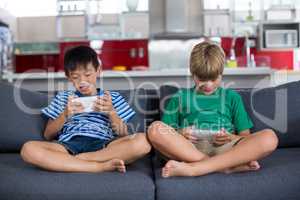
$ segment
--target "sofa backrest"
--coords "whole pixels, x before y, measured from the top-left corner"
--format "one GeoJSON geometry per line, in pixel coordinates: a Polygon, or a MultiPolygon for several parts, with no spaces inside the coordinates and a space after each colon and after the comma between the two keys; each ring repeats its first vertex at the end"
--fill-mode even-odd
{"type": "MultiPolygon", "coordinates": [[[[47,121],[41,114],[40,110],[47,105],[51,101],[52,97],[42,93],[29,91],[24,89],[17,88],[10,84],[0,82],[0,89],[1,93],[0,96],[1,100],[0,107],[0,152],[18,152],[26,141],[35,140],[44,140],[42,135],[47,121]]],[[[130,133],[139,132],[146,132],[146,124],[145,115],[147,108],[147,97],[144,89],[140,89],[138,90],[128,90],[118,91],[128,102],[136,112],[136,114],[128,123],[129,131],[130,133]]]]}
{"type": "Polygon", "coordinates": [[[286,84],[275,87],[268,88],[257,90],[252,89],[244,90],[237,90],[243,98],[245,106],[254,124],[252,131],[253,132],[267,128],[273,129],[276,133],[279,139],[279,147],[300,147],[300,82],[292,82],[286,84]]]}
{"type": "MultiPolygon", "coordinates": [[[[288,147],[300,147],[300,82],[293,82],[284,85],[262,89],[235,89],[241,96],[244,102],[245,108],[253,122],[254,126],[251,130],[251,132],[255,132],[264,129],[269,128],[273,129],[276,133],[279,139],[279,148],[288,147]]],[[[178,88],[171,86],[162,86],[160,89],[160,99],[161,108],[164,108],[171,96],[178,91],[178,88]]]]}
{"type": "Polygon", "coordinates": [[[147,122],[146,118],[147,106],[147,98],[146,91],[143,89],[140,89],[136,90],[114,90],[120,93],[127,101],[131,107],[135,110],[136,114],[135,115],[128,123],[128,130],[130,134],[140,132],[146,132],[147,122]]]}
{"type": "Polygon", "coordinates": [[[47,105],[48,99],[46,95],[21,89],[16,88],[12,85],[0,82],[0,100],[1,98],[0,105],[0,152],[14,152],[20,150],[23,143],[29,140],[43,140],[42,135],[41,135],[46,123],[46,120],[42,118],[38,110],[47,105]]]}
{"type": "MultiPolygon", "coordinates": [[[[272,88],[268,88],[259,90],[249,89],[237,89],[244,101],[245,107],[251,118],[254,124],[252,131],[253,132],[266,128],[271,128],[276,132],[279,138],[279,147],[300,147],[300,97],[300,82],[294,82],[272,88]]],[[[0,107],[0,152],[14,152],[19,151],[21,147],[26,141],[33,140],[43,140],[42,133],[46,125],[46,121],[40,114],[40,109],[46,106],[51,99],[48,95],[23,89],[19,89],[10,84],[4,83],[0,83],[0,88],[1,92],[0,96],[1,100],[0,107]],[[34,113],[31,113],[32,109],[36,109],[34,113]]],[[[162,86],[159,91],[138,89],[140,90],[123,90],[117,91],[126,99],[136,112],[136,114],[129,122],[129,132],[146,132],[146,128],[152,121],[159,120],[162,113],[159,109],[164,108],[170,97],[179,89],[172,86],[162,86]]]]}

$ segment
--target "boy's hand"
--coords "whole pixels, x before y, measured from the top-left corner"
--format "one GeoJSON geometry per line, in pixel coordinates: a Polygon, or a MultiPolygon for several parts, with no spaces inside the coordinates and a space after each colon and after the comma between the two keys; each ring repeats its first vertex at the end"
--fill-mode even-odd
{"type": "Polygon", "coordinates": [[[112,102],[112,99],[110,93],[107,91],[105,91],[104,95],[100,97],[97,97],[97,101],[96,99],[94,106],[94,110],[98,112],[102,112],[110,115],[115,112],[112,102]]]}
{"type": "Polygon", "coordinates": [[[193,134],[192,127],[188,127],[183,129],[182,129],[179,131],[184,137],[190,141],[195,144],[199,142],[199,138],[194,135],[193,134]]]}
{"type": "Polygon", "coordinates": [[[213,135],[213,144],[217,146],[220,146],[230,142],[236,137],[238,137],[238,136],[228,133],[225,129],[221,129],[219,133],[215,135],[213,135]]]}
{"type": "Polygon", "coordinates": [[[84,110],[84,109],[83,105],[79,102],[73,102],[73,99],[75,99],[74,96],[72,96],[68,97],[68,99],[67,108],[65,112],[66,112],[66,116],[67,118],[73,115],[78,113],[82,113],[84,110]]]}

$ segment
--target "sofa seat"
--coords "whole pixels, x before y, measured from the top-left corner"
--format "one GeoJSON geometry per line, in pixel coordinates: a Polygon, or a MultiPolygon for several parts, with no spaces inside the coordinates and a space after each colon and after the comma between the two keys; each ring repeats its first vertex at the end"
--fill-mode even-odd
{"type": "Polygon", "coordinates": [[[0,153],[0,178],[1,182],[0,187],[0,200],[29,200],[40,200],[44,199],[51,200],[102,200],[118,199],[127,200],[137,199],[154,200],[155,188],[153,180],[153,176],[150,155],[144,158],[131,165],[128,166],[127,173],[123,174],[118,172],[106,172],[101,174],[83,173],[59,173],[42,170],[27,164],[23,162],[19,154],[14,154],[0,153]]]}
{"type": "Polygon", "coordinates": [[[270,156],[260,161],[261,166],[261,170],[254,172],[229,174],[229,175],[217,173],[206,176],[189,178],[190,177],[174,177],[166,179],[161,177],[161,170],[162,162],[155,158],[155,169],[156,191],[157,200],[163,200],[167,199],[178,200],[186,199],[193,200],[246,200],[255,200],[259,199],[266,200],[300,200],[300,148],[287,148],[285,149],[278,149],[270,156]]]}

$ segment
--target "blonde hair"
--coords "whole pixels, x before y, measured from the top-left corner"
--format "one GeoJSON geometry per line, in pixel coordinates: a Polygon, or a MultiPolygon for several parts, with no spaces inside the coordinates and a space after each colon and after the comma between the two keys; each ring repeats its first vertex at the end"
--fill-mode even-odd
{"type": "Polygon", "coordinates": [[[216,44],[212,42],[205,41],[205,42],[200,43],[195,46],[194,47],[191,53],[190,60],[190,71],[192,75],[197,77],[200,80],[206,81],[210,80],[214,80],[218,78],[223,72],[225,61],[225,54],[222,48],[216,44]]]}

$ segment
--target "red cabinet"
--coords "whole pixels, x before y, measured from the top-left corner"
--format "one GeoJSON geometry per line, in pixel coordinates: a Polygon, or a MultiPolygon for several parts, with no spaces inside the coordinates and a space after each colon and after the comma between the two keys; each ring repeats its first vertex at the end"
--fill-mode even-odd
{"type": "Polygon", "coordinates": [[[108,41],[104,41],[99,51],[98,50],[100,61],[101,59],[103,69],[111,69],[115,66],[120,66],[118,65],[126,66],[128,70],[131,70],[133,66],[149,66],[148,57],[148,40],[106,40],[108,41]]]}
{"type": "Polygon", "coordinates": [[[33,72],[52,72],[56,71],[57,66],[59,66],[59,54],[24,54],[22,55],[16,55],[15,58],[15,71],[16,73],[33,72]]]}
{"type": "Polygon", "coordinates": [[[294,54],[293,50],[280,50],[274,51],[268,50],[270,51],[263,50],[265,51],[257,51],[255,55],[257,57],[269,57],[271,67],[274,69],[281,69],[288,70],[286,69],[292,70],[294,65],[294,54]]]}
{"type": "MultiPolygon", "coordinates": [[[[148,40],[145,39],[141,40],[110,40],[98,41],[100,47],[97,51],[99,57],[102,63],[102,68],[105,70],[111,70],[115,66],[126,66],[127,70],[131,70],[133,66],[149,66],[148,57],[148,40]]],[[[28,71],[36,70],[45,71],[64,71],[63,62],[64,64],[64,55],[66,51],[70,48],[81,45],[90,46],[90,41],[75,41],[71,42],[59,42],[59,54],[46,54],[24,55],[16,55],[16,73],[20,73],[28,71]]]]}
{"type": "MultiPolygon", "coordinates": [[[[100,49],[96,50],[101,61],[103,70],[111,70],[115,66],[120,66],[118,65],[126,66],[128,70],[131,70],[132,66],[148,66],[148,40],[106,40],[102,41],[98,41],[100,49]]],[[[91,42],[87,41],[82,41],[78,42],[64,42],[60,43],[60,57],[59,62],[60,64],[56,71],[63,71],[63,65],[64,59],[63,59],[65,51],[70,48],[75,46],[84,45],[89,46],[91,42]]]]}
{"type": "MultiPolygon", "coordinates": [[[[254,54],[257,67],[258,66],[266,66],[270,67],[274,69],[293,69],[294,63],[294,56],[293,49],[287,49],[269,50],[265,50],[261,51],[256,49],[257,48],[251,48],[251,54],[254,54]]],[[[246,66],[247,64],[246,57],[245,42],[245,38],[238,37],[240,38],[236,38],[235,47],[234,45],[235,53],[237,58],[238,66],[246,66]]],[[[230,51],[232,43],[232,37],[223,37],[221,40],[221,45],[227,57],[227,59],[230,55],[230,51]]],[[[252,40],[256,40],[255,38],[251,38],[252,40]]]]}

